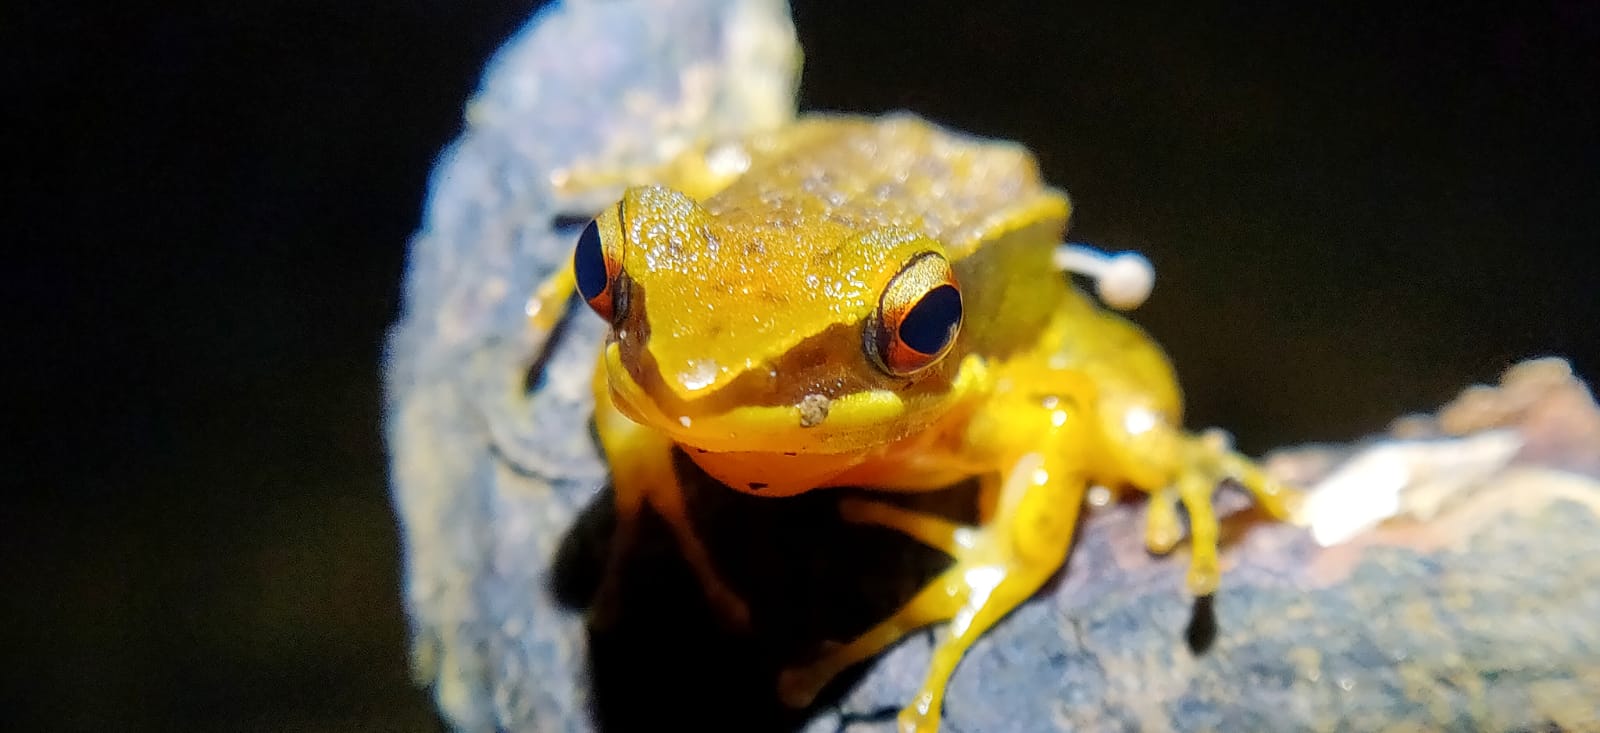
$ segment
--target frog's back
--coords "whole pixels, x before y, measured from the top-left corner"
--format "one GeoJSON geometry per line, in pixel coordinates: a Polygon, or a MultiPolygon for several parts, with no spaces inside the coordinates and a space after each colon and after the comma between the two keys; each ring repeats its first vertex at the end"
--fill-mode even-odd
{"type": "Polygon", "coordinates": [[[913,230],[943,243],[954,261],[967,256],[985,242],[1023,224],[1051,220],[1064,229],[1069,207],[1065,194],[1042,184],[1035,158],[1021,145],[951,132],[909,113],[898,113],[875,118],[838,115],[810,115],[783,131],[757,137],[746,143],[751,162],[747,172],[704,203],[708,210],[731,226],[758,229],[794,229],[823,226],[852,230],[895,228],[913,230]]]}

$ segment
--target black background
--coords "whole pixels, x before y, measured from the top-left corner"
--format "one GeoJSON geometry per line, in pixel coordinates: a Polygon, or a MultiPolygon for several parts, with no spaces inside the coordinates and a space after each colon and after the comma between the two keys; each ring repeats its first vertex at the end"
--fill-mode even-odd
{"type": "MultiPolygon", "coordinates": [[[[15,482],[1,535],[10,617],[1,713],[32,730],[431,730],[439,726],[427,697],[407,682],[395,528],[378,431],[378,356],[430,164],[460,127],[461,108],[488,53],[529,15],[529,3],[255,1],[169,9],[13,6],[0,13],[7,63],[8,250],[7,473],[15,482]]],[[[1572,0],[1497,6],[1243,3],[1181,11],[1052,3],[797,3],[795,15],[807,56],[802,106],[866,112],[906,107],[962,129],[1024,141],[1038,153],[1047,176],[1075,196],[1075,238],[1146,251],[1159,269],[1156,297],[1136,315],[1171,351],[1189,392],[1192,424],[1229,426],[1252,452],[1292,441],[1352,439],[1404,411],[1431,407],[1526,355],[1566,354],[1587,378],[1599,371],[1596,208],[1600,3],[1572,0]]]]}

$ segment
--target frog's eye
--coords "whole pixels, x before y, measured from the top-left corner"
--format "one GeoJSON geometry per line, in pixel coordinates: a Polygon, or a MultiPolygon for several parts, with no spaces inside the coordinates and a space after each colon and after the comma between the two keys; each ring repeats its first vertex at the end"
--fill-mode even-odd
{"type": "Polygon", "coordinates": [[[866,326],[864,337],[865,350],[878,366],[892,376],[909,376],[933,364],[946,354],[955,340],[961,324],[963,312],[960,290],[947,260],[937,253],[929,252],[917,256],[892,278],[882,295],[877,310],[866,326]]]}
{"type": "Polygon", "coordinates": [[[598,220],[590,222],[579,236],[573,257],[574,272],[577,289],[592,310],[608,321],[612,321],[614,316],[616,282],[621,269],[619,258],[614,253],[607,250],[600,234],[598,220]]]}

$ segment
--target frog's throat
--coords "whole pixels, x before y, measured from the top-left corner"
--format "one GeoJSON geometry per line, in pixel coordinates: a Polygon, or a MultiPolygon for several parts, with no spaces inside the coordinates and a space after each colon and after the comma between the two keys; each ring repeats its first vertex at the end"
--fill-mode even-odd
{"type": "Polygon", "coordinates": [[[817,394],[794,405],[741,405],[717,412],[688,415],[669,413],[640,386],[622,364],[620,351],[615,343],[606,346],[604,356],[610,389],[617,408],[630,419],[662,431],[678,443],[705,451],[786,454],[832,454],[855,453],[892,443],[921,430],[969,398],[986,383],[987,375],[982,360],[972,355],[962,361],[949,389],[908,393],[884,389],[864,389],[831,399],[817,394]]]}

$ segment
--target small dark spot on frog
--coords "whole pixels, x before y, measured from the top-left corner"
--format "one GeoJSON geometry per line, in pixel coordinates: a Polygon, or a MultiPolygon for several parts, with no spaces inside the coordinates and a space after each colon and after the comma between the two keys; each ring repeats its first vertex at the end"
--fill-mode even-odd
{"type": "Polygon", "coordinates": [[[755,491],[760,491],[767,488],[769,484],[762,482],[749,482],[747,485],[750,490],[755,491]]]}
{"type": "Polygon", "coordinates": [[[704,454],[708,453],[708,450],[703,448],[696,447],[692,449],[699,454],[704,454]]]}
{"type": "Polygon", "coordinates": [[[703,227],[698,232],[705,241],[705,246],[707,251],[714,253],[720,249],[720,240],[711,232],[709,228],[703,227]]]}
{"type": "Polygon", "coordinates": [[[834,258],[837,252],[842,248],[843,244],[837,244],[832,246],[819,247],[817,252],[812,256],[811,261],[820,265],[824,265],[834,258]]]}
{"type": "Polygon", "coordinates": [[[792,456],[797,456],[798,454],[797,452],[789,451],[785,451],[782,455],[794,457],[792,456]]]}
{"type": "Polygon", "coordinates": [[[841,212],[829,212],[826,217],[826,221],[846,227],[853,227],[857,223],[855,219],[841,212]]]}

